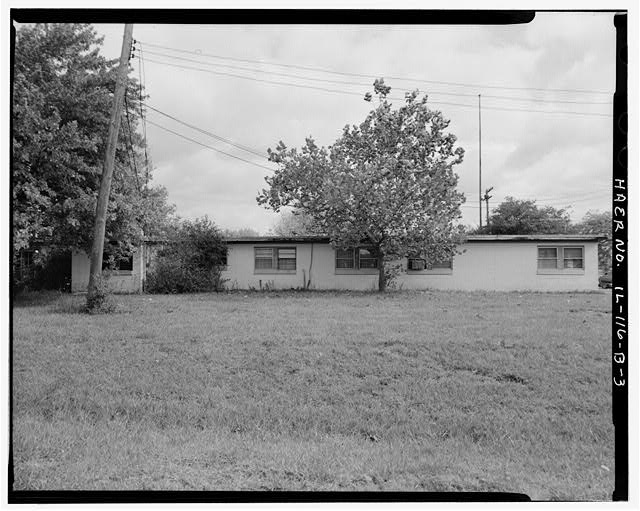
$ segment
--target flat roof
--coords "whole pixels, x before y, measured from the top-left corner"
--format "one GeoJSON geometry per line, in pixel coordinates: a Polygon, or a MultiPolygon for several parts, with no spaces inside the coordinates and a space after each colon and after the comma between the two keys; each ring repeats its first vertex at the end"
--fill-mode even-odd
{"type": "MultiPolygon", "coordinates": [[[[571,242],[586,241],[598,241],[607,237],[602,234],[537,234],[533,235],[468,235],[465,242],[511,242],[534,241],[545,241],[554,242],[567,241],[571,242]]],[[[226,238],[228,244],[285,243],[329,243],[331,238],[323,236],[295,236],[291,237],[271,236],[261,236],[257,237],[248,237],[226,238]]]]}

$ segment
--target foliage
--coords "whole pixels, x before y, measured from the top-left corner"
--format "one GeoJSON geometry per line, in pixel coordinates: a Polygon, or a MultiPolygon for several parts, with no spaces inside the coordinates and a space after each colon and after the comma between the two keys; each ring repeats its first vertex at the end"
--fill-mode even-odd
{"type": "Polygon", "coordinates": [[[612,264],[612,215],[611,211],[588,211],[584,216],[581,221],[571,227],[572,232],[584,234],[599,234],[607,237],[599,241],[598,250],[599,270],[604,273],[611,270],[612,264]]]}
{"type": "Polygon", "coordinates": [[[505,201],[500,204],[494,209],[490,218],[489,227],[475,232],[479,233],[502,234],[530,234],[553,233],[567,233],[570,225],[570,218],[568,212],[564,209],[557,209],[550,206],[540,207],[535,204],[536,200],[518,200],[512,197],[506,197],[505,201]]]}
{"type": "Polygon", "coordinates": [[[220,272],[226,260],[226,244],[220,230],[206,216],[194,221],[182,220],[165,246],[158,254],[147,274],[146,291],[153,293],[182,293],[219,290],[225,286],[220,272]]]}
{"type": "Polygon", "coordinates": [[[277,211],[288,206],[312,218],[322,232],[329,236],[334,247],[368,246],[377,255],[379,270],[379,290],[385,290],[384,262],[413,253],[426,253],[439,258],[447,257],[461,240],[462,228],[454,224],[461,217],[460,208],[465,196],[455,190],[458,179],[453,168],[462,161],[464,150],[455,146],[456,136],[445,132],[449,123],[440,112],[428,108],[426,95],[419,100],[417,91],[406,95],[405,104],[395,110],[386,98],[390,88],[381,80],[375,80],[374,89],[380,103],[359,126],[346,126],[340,138],[330,148],[320,147],[309,137],[301,150],[289,149],[281,141],[274,151],[269,149],[270,160],[280,165],[274,174],[265,179],[269,186],[257,196],[258,203],[277,211]]]}
{"type": "Polygon", "coordinates": [[[224,229],[223,234],[225,238],[244,237],[257,237],[261,234],[256,230],[249,227],[244,227],[237,229],[224,229]]]}
{"type": "Polygon", "coordinates": [[[282,211],[279,218],[270,231],[274,236],[281,236],[285,237],[292,236],[306,236],[319,235],[323,234],[320,228],[315,224],[314,220],[302,211],[282,211]]]}
{"type": "MultiPolygon", "coordinates": [[[[102,41],[91,26],[74,24],[25,25],[17,30],[12,104],[13,244],[14,252],[41,243],[61,249],[90,249],[97,195],[101,176],[118,61],[106,59],[99,53],[102,41]]],[[[114,175],[110,197],[105,237],[122,241],[130,246],[137,243],[143,235],[153,235],[162,230],[165,220],[172,212],[164,188],[147,186],[150,175],[145,176],[144,142],[136,130],[139,120],[141,88],[134,78],[129,78],[127,96],[128,114],[123,114],[119,134],[114,175]]]]}
{"type": "Polygon", "coordinates": [[[109,278],[108,273],[96,276],[94,291],[89,295],[87,295],[85,311],[90,314],[106,314],[114,312],[116,308],[112,295],[109,290],[108,279],[109,278]]]}
{"type": "Polygon", "coordinates": [[[398,284],[397,280],[401,273],[403,269],[403,265],[398,263],[393,264],[386,264],[384,268],[385,287],[390,289],[394,289],[398,288],[398,284]]]}

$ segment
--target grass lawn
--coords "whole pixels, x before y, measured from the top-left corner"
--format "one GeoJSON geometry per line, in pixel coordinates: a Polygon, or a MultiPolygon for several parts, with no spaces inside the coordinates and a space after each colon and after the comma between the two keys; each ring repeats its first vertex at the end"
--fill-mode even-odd
{"type": "Polygon", "coordinates": [[[81,295],[31,295],[13,302],[13,434],[15,489],[318,490],[487,491],[523,492],[540,500],[610,500],[614,482],[610,366],[610,294],[544,294],[433,292],[372,294],[354,293],[259,292],[176,296],[120,295],[116,314],[89,316],[78,312],[85,301],[81,295]]]}

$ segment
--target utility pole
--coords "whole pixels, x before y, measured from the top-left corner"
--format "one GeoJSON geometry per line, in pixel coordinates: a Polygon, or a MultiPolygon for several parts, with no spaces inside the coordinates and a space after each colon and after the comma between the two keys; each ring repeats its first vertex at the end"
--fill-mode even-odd
{"type": "Polygon", "coordinates": [[[490,231],[489,208],[489,199],[493,197],[489,195],[489,193],[492,189],[493,191],[493,187],[489,187],[491,188],[486,189],[484,197],[484,199],[486,203],[486,220],[487,232],[489,235],[490,231]]]}
{"type": "Polygon", "coordinates": [[[96,285],[101,275],[107,210],[116,151],[123,99],[125,93],[133,29],[133,24],[125,24],[123,41],[115,88],[102,174],[94,224],[93,240],[90,261],[90,269],[87,304],[90,304],[96,293],[96,285]]]}
{"type": "Polygon", "coordinates": [[[481,96],[482,95],[478,94],[478,104],[479,126],[479,225],[480,231],[482,228],[482,183],[481,160],[481,96]]]}

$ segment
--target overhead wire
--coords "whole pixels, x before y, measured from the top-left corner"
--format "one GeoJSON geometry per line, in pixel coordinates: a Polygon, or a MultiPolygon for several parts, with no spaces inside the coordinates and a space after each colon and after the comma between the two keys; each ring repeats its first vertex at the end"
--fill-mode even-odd
{"type": "Polygon", "coordinates": [[[144,145],[144,150],[146,174],[146,185],[148,186],[150,174],[149,169],[149,165],[147,147],[146,118],[143,107],[144,100],[142,92],[144,87],[146,91],[146,76],[144,72],[144,58],[142,46],[140,43],[139,52],[139,95],[140,113],[142,122],[144,145]]]}
{"type": "MultiPolygon", "coordinates": [[[[372,78],[381,76],[380,73],[358,73],[339,71],[325,68],[302,65],[233,57],[207,53],[199,51],[188,50],[145,42],[149,46],[177,52],[208,57],[216,59],[275,66],[289,68],[346,76],[372,78]]],[[[389,76],[386,76],[385,78],[396,80],[452,85],[462,87],[471,87],[477,89],[528,90],[536,91],[590,94],[611,95],[610,91],[580,89],[570,89],[548,88],[505,86],[482,84],[475,84],[459,82],[429,80],[424,78],[389,76]]]]}
{"type": "MultiPolygon", "coordinates": [[[[322,91],[332,93],[364,97],[364,94],[348,91],[336,89],[331,89],[305,84],[297,84],[272,80],[269,80],[213,70],[167,62],[163,62],[147,58],[145,61],[177,68],[189,69],[220,76],[225,76],[270,84],[322,91]]],[[[560,114],[599,117],[611,117],[611,114],[585,112],[550,110],[536,110],[521,108],[514,108],[490,106],[483,106],[483,110],[515,111],[533,113],[539,113],[560,114]]],[[[477,105],[442,101],[429,101],[429,104],[455,106],[477,109],[477,105]]],[[[394,97],[389,96],[390,100],[404,101],[406,98],[394,97]]]]}
{"type": "Polygon", "coordinates": [[[124,95],[125,107],[125,115],[128,127],[127,131],[128,135],[129,144],[127,148],[127,153],[129,158],[130,166],[133,161],[133,168],[130,170],[134,171],[136,186],[139,194],[141,190],[138,174],[138,170],[135,158],[135,152],[133,146],[132,135],[132,131],[129,113],[129,108],[126,90],[124,95]]]}
{"type": "Polygon", "coordinates": [[[268,167],[232,154],[221,150],[209,145],[203,143],[172,130],[156,123],[150,120],[147,120],[148,123],[157,127],[174,135],[197,144],[203,147],[207,148],[224,155],[244,162],[273,172],[274,169],[268,167]]]}
{"type": "Polygon", "coordinates": [[[226,143],[232,146],[255,155],[262,158],[266,158],[265,153],[260,152],[243,145],[236,143],[229,139],[220,136],[179,119],[174,116],[164,112],[148,104],[144,105],[149,109],[157,113],[173,120],[183,125],[215,139],[226,143]]]}
{"type": "MultiPolygon", "coordinates": [[[[278,76],[303,80],[364,87],[370,87],[371,83],[366,83],[340,80],[336,80],[285,73],[260,69],[237,66],[229,64],[222,64],[177,56],[165,53],[147,50],[148,54],[171,59],[203,65],[220,67],[256,73],[268,74],[278,76]]],[[[583,101],[531,98],[482,94],[483,98],[488,98],[501,100],[514,101],[560,104],[601,105],[611,105],[612,101],[583,101]]],[[[426,90],[425,93],[445,96],[464,97],[477,97],[477,93],[450,92],[426,90]]],[[[413,89],[406,89],[396,88],[402,92],[412,92],[413,89]]]]}

